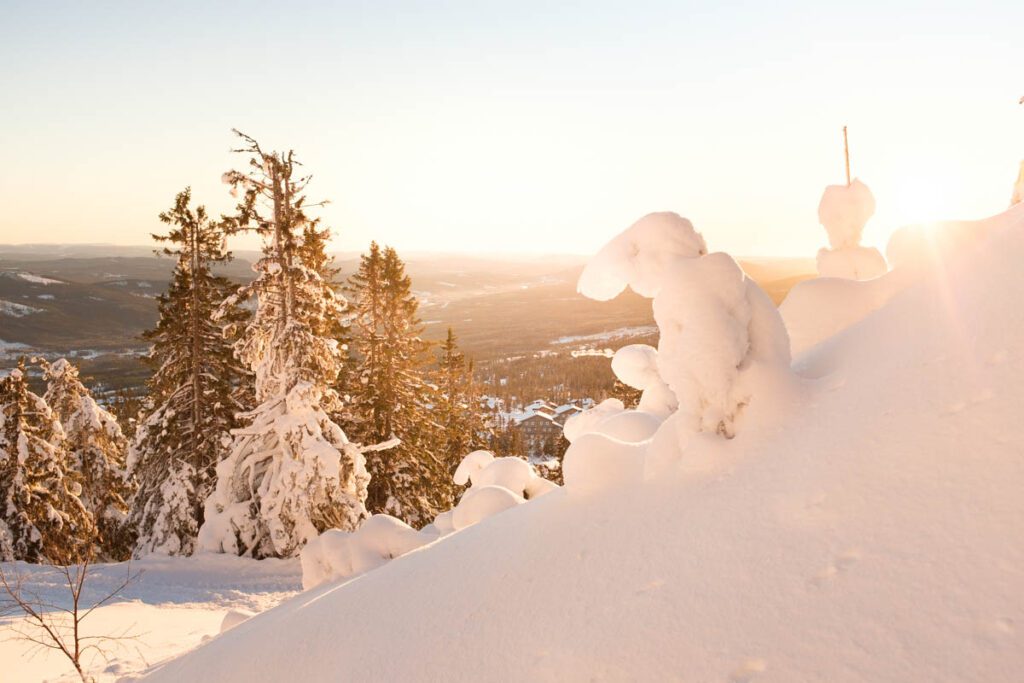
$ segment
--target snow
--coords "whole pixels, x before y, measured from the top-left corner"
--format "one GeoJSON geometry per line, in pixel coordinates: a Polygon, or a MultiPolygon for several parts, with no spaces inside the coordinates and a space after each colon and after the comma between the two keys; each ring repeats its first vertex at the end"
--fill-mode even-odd
{"type": "Polygon", "coordinates": [[[831,248],[835,250],[858,246],[864,226],[875,212],[875,199],[869,188],[858,179],[854,179],[850,185],[834,185],[826,187],[819,204],[818,211],[819,222],[827,231],[831,248]]]}
{"type": "Polygon", "coordinates": [[[1024,219],[1024,204],[1017,204],[1001,214],[978,221],[950,221],[900,228],[893,233],[886,250],[892,271],[878,278],[863,282],[832,278],[818,278],[798,283],[789,293],[779,309],[790,336],[792,355],[798,356],[817,344],[836,335],[886,304],[895,296],[926,274],[945,271],[958,254],[975,250],[993,234],[1006,231],[1024,219]]]}
{"type": "Polygon", "coordinates": [[[624,338],[648,336],[658,333],[658,327],[651,325],[643,325],[641,326],[630,326],[618,328],[608,331],[584,335],[561,336],[550,343],[554,344],[588,343],[597,342],[605,342],[624,338]]]}
{"type": "Polygon", "coordinates": [[[26,272],[19,272],[15,275],[22,280],[36,284],[47,285],[61,285],[66,284],[65,282],[41,276],[26,272]]]}
{"type": "Polygon", "coordinates": [[[833,277],[857,280],[866,280],[878,277],[887,272],[887,265],[880,252],[876,248],[860,246],[861,236],[866,223],[875,212],[875,201],[870,189],[856,178],[849,186],[827,186],[820,201],[818,211],[819,221],[827,231],[831,248],[822,248],[817,255],[818,273],[823,277],[833,277]]]}
{"type": "MultiPolygon", "coordinates": [[[[109,663],[98,657],[87,657],[87,671],[102,683],[122,679],[127,680],[163,660],[193,648],[219,633],[230,616],[237,625],[240,615],[260,613],[300,590],[299,561],[256,561],[228,556],[207,555],[200,558],[149,557],[131,564],[131,571],[140,575],[113,603],[100,607],[83,623],[84,635],[107,635],[125,633],[136,637],[122,647],[113,647],[109,663]]],[[[5,683],[33,683],[46,680],[74,681],[79,679],[63,656],[33,648],[30,643],[10,637],[26,627],[19,616],[0,617],[0,659],[5,683]]],[[[44,598],[62,605],[67,605],[66,589],[60,585],[61,577],[48,567],[23,563],[3,563],[4,572],[16,571],[28,575],[32,587],[44,598]]],[[[128,570],[128,564],[96,564],[86,584],[85,601],[90,605],[118,585],[128,570]]]]}
{"type": "Polygon", "coordinates": [[[349,578],[379,567],[394,558],[405,554],[435,539],[436,535],[415,530],[400,520],[388,515],[379,514],[371,516],[354,533],[331,529],[308,542],[300,554],[303,573],[303,588],[307,590],[326,582],[349,578]]]}
{"type": "Polygon", "coordinates": [[[578,284],[578,291],[588,297],[601,301],[611,300],[628,286],[642,296],[654,297],[666,279],[664,270],[681,258],[687,259],[706,254],[707,250],[703,237],[696,232],[691,222],[672,212],[648,213],[600,250],[585,267],[578,284]]]}
{"type": "Polygon", "coordinates": [[[0,300],[0,316],[21,317],[43,311],[41,309],[5,300],[0,300]]]}
{"type": "Polygon", "coordinates": [[[886,273],[888,269],[885,259],[875,247],[855,246],[839,249],[820,249],[817,255],[817,267],[819,275],[823,277],[845,278],[855,280],[866,280],[878,277],[886,273]]]}
{"type": "MultiPolygon", "coordinates": [[[[585,484],[582,491],[566,454],[566,487],[527,504],[514,506],[350,581],[321,586],[247,622],[153,673],[153,681],[244,681],[315,680],[343,675],[348,680],[546,680],[1013,681],[1024,667],[1019,625],[1024,622],[1024,476],[1019,408],[1024,377],[1024,280],[1018,270],[1024,254],[1024,218],[1016,217],[975,249],[956,251],[942,269],[922,271],[877,309],[801,355],[784,382],[769,359],[779,352],[769,316],[751,313],[747,328],[752,394],[732,439],[687,425],[687,398],[648,444],[648,459],[659,449],[686,449],[673,466],[640,477],[628,464],[645,458],[642,446],[587,432],[574,439],[585,484]],[[610,461],[587,472],[589,457],[610,461]]],[[[725,335],[725,350],[712,350],[711,375],[723,373],[715,354],[738,358],[739,314],[759,307],[723,264],[715,263],[716,293],[739,310],[708,316],[725,335]]],[[[658,358],[662,376],[671,373],[663,340],[658,358]]]]}

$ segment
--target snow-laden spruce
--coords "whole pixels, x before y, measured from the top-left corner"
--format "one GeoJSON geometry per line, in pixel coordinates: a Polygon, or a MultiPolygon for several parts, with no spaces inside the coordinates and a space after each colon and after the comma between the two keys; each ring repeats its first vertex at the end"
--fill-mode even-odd
{"type": "Polygon", "coordinates": [[[43,399],[29,390],[23,366],[18,366],[0,381],[0,561],[23,560],[31,562],[69,563],[92,554],[95,534],[92,517],[81,502],[82,486],[77,474],[68,468],[68,454],[65,448],[63,428],[58,417],[43,399]]]}
{"type": "Polygon", "coordinates": [[[230,454],[218,464],[216,489],[207,501],[198,543],[203,550],[263,557],[295,556],[306,542],[328,528],[354,530],[366,516],[365,502],[368,480],[363,455],[328,414],[341,408],[333,386],[344,360],[337,341],[324,334],[343,313],[344,302],[314,269],[304,264],[301,252],[304,229],[317,222],[306,215],[304,190],[309,178],[299,178],[293,153],[264,153],[254,139],[240,134],[250,155],[249,172],[230,171],[223,178],[235,190],[243,190],[236,229],[252,229],[265,238],[263,257],[252,266],[257,277],[227,301],[228,306],[255,295],[257,309],[235,347],[236,354],[255,374],[255,408],[240,416],[246,425],[235,430],[230,454]]]}
{"type": "Polygon", "coordinates": [[[214,486],[215,465],[227,455],[231,428],[236,426],[235,414],[249,404],[249,376],[233,356],[231,342],[225,338],[224,327],[242,322],[247,314],[229,305],[215,321],[215,311],[235,289],[227,279],[214,273],[212,268],[232,258],[224,243],[228,225],[209,218],[203,206],[190,207],[191,193],[187,188],[176,196],[173,208],[159,215],[162,222],[172,226],[166,235],[154,235],[155,240],[168,244],[160,252],[177,259],[168,291],[158,297],[159,322],[145,336],[153,345],[146,361],[154,371],[147,383],[149,395],[141,414],[129,451],[128,468],[140,486],[131,503],[131,519],[138,533],[135,556],[151,553],[191,555],[194,551],[206,500],[214,486]]]}
{"type": "Polygon", "coordinates": [[[64,434],[64,447],[68,454],[68,468],[76,472],[82,487],[80,500],[93,519],[97,530],[97,553],[100,560],[124,560],[130,555],[134,536],[128,523],[128,504],[133,488],[125,472],[127,440],[113,415],[97,404],[79,378],[78,369],[64,358],[51,363],[41,361],[47,385],[43,398],[61,422],[64,434]]]}
{"type": "Polygon", "coordinates": [[[881,276],[887,271],[886,261],[877,249],[860,245],[864,227],[875,211],[875,199],[869,188],[857,178],[848,185],[834,185],[826,187],[819,204],[818,211],[819,221],[828,234],[830,247],[820,249],[816,257],[819,276],[861,280],[866,280],[881,276]]]}

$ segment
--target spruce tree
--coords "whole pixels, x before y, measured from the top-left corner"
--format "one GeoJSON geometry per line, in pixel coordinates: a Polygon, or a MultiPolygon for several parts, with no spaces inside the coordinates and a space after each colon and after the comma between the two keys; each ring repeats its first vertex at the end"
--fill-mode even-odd
{"type": "Polygon", "coordinates": [[[257,277],[230,301],[256,296],[256,311],[235,346],[236,356],[254,371],[256,408],[240,416],[246,425],[236,430],[230,453],[217,467],[217,485],[206,506],[206,519],[200,533],[200,546],[207,550],[259,557],[294,557],[307,541],[330,527],[352,531],[366,515],[364,504],[368,479],[361,451],[328,416],[339,407],[334,385],[343,359],[338,343],[324,333],[343,312],[343,302],[324,279],[303,249],[307,229],[316,223],[308,216],[305,190],[310,177],[300,177],[294,153],[264,152],[253,138],[237,132],[245,146],[237,151],[251,155],[247,171],[228,171],[223,178],[236,192],[243,191],[235,228],[254,231],[264,238],[263,257],[253,266],[257,277]]]}
{"type": "Polygon", "coordinates": [[[79,499],[82,487],[75,474],[67,470],[68,457],[64,447],[64,434],[59,419],[42,398],[28,390],[23,362],[0,381],[0,516],[0,561],[24,560],[30,562],[46,562],[65,565],[73,563],[90,554],[94,546],[94,528],[91,516],[79,499]]]}
{"type": "Polygon", "coordinates": [[[113,415],[97,404],[79,378],[78,369],[64,358],[51,363],[40,361],[48,387],[43,398],[62,423],[65,448],[69,456],[68,469],[76,473],[82,486],[80,500],[95,522],[97,534],[96,558],[109,561],[122,561],[130,556],[134,539],[128,520],[128,504],[133,488],[125,472],[127,440],[113,415]]]}
{"type": "Polygon", "coordinates": [[[397,253],[390,247],[382,249],[374,242],[362,257],[357,271],[349,280],[349,290],[354,303],[356,374],[352,430],[362,442],[376,443],[399,439],[397,447],[368,453],[367,466],[371,475],[367,505],[370,512],[389,514],[417,527],[427,524],[439,513],[450,508],[453,502],[447,465],[437,455],[438,426],[428,405],[432,397],[424,376],[429,346],[421,337],[422,328],[417,316],[418,302],[411,292],[411,282],[397,253]]]}
{"type": "MultiPolygon", "coordinates": [[[[448,328],[446,339],[440,346],[437,367],[432,380],[434,398],[432,402],[434,418],[438,425],[438,435],[436,449],[437,455],[450,475],[454,473],[462,459],[471,451],[488,447],[490,439],[473,379],[472,364],[458,348],[453,330],[448,328]]],[[[451,495],[454,499],[458,489],[452,485],[451,495]]]]}
{"type": "Polygon", "coordinates": [[[153,552],[175,555],[191,555],[204,517],[204,503],[214,486],[215,466],[226,454],[237,412],[243,409],[248,375],[234,358],[231,345],[224,332],[245,319],[245,313],[230,305],[217,320],[218,307],[236,288],[225,278],[214,273],[213,267],[232,258],[225,246],[225,222],[212,220],[203,206],[191,208],[191,191],[187,188],[176,196],[174,207],[158,216],[171,229],[153,238],[167,245],[159,252],[177,259],[168,291],[158,298],[159,323],[143,336],[154,345],[147,360],[154,372],[148,383],[149,396],[139,420],[129,454],[129,470],[140,486],[131,504],[131,519],[139,534],[134,553],[138,556],[153,552]]]}

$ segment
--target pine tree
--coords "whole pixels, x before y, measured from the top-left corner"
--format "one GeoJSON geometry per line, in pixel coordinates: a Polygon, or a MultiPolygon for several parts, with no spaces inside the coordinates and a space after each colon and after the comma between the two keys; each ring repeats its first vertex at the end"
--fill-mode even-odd
{"type": "Polygon", "coordinates": [[[191,191],[187,188],[177,195],[173,208],[160,214],[160,220],[171,227],[167,234],[153,236],[155,240],[168,244],[160,253],[178,258],[168,291],[158,298],[159,323],[144,335],[153,345],[147,361],[155,371],[148,383],[149,397],[137,426],[129,454],[129,471],[140,483],[131,505],[131,519],[139,534],[134,553],[139,556],[152,552],[187,555],[193,554],[198,531],[204,519],[204,502],[213,488],[216,464],[226,455],[232,427],[236,426],[235,413],[244,408],[248,376],[233,356],[231,342],[225,338],[225,329],[244,321],[246,314],[236,307],[228,307],[218,320],[214,313],[235,288],[226,278],[216,275],[211,268],[232,258],[225,248],[225,223],[210,219],[204,207],[191,208],[191,191]]]}
{"type": "Polygon", "coordinates": [[[305,189],[310,177],[299,177],[294,153],[265,153],[254,139],[236,131],[246,145],[237,152],[250,154],[249,171],[229,171],[223,178],[235,191],[244,190],[235,226],[240,230],[252,230],[264,237],[263,257],[253,266],[258,276],[230,302],[256,295],[258,308],[235,346],[236,356],[254,370],[257,408],[240,416],[247,424],[236,430],[230,453],[217,467],[217,485],[206,506],[206,519],[199,535],[203,549],[259,557],[293,557],[307,541],[330,527],[353,531],[366,515],[364,504],[368,479],[361,451],[328,416],[339,407],[333,387],[343,359],[337,341],[324,334],[343,313],[343,302],[323,279],[303,247],[308,228],[316,223],[306,215],[305,189]]]}
{"type": "Polygon", "coordinates": [[[357,271],[349,280],[349,291],[355,307],[354,315],[357,379],[353,401],[354,421],[350,429],[362,442],[375,443],[398,439],[400,445],[368,454],[367,464],[371,477],[367,505],[370,512],[390,514],[416,527],[429,523],[437,513],[449,509],[452,503],[447,467],[438,457],[436,451],[438,426],[427,407],[431,398],[423,373],[429,346],[420,336],[422,329],[417,314],[418,302],[411,292],[411,282],[397,253],[390,247],[382,249],[374,242],[362,257],[357,271]]]}
{"type": "Polygon", "coordinates": [[[126,476],[125,465],[127,440],[113,415],[97,404],[79,378],[78,369],[64,358],[51,363],[40,361],[48,386],[43,398],[61,422],[64,434],[64,445],[69,457],[68,469],[76,473],[82,486],[81,502],[94,520],[97,533],[97,557],[102,560],[121,561],[130,556],[134,538],[128,519],[128,503],[134,488],[126,476]]]}
{"type": "MultiPolygon", "coordinates": [[[[459,351],[453,330],[448,328],[447,337],[440,347],[440,354],[433,378],[434,394],[432,414],[439,427],[436,449],[437,456],[449,474],[446,482],[451,482],[451,477],[464,457],[474,450],[485,448],[489,445],[490,437],[474,384],[472,363],[467,361],[463,353],[459,351]]],[[[458,490],[453,483],[450,494],[453,503],[458,490]]]]}
{"type": "Polygon", "coordinates": [[[67,453],[64,448],[64,434],[59,419],[42,398],[28,390],[23,362],[0,381],[0,511],[0,561],[18,560],[70,564],[89,554],[93,548],[94,529],[91,517],[79,499],[83,488],[74,473],[67,471],[67,453]]]}

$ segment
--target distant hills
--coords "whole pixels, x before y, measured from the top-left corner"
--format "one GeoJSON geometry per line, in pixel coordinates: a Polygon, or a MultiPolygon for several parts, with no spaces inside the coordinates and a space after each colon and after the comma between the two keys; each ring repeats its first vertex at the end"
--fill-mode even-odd
{"type": "MultiPolygon", "coordinates": [[[[139,335],[156,321],[155,296],[165,290],[175,261],[169,257],[156,257],[148,247],[101,245],[0,245],[0,367],[10,365],[15,355],[27,351],[75,355],[93,365],[111,366],[111,356],[129,358],[145,348],[139,335]]],[[[650,302],[629,292],[608,303],[594,302],[577,295],[574,286],[586,259],[581,256],[512,257],[416,254],[405,258],[428,339],[441,339],[451,325],[467,353],[481,361],[550,349],[557,338],[594,335],[618,329],[653,325],[650,302]]],[[[778,303],[793,284],[815,272],[812,259],[749,259],[740,264],[778,303]]],[[[239,252],[221,271],[238,283],[250,279],[256,252],[239,252]]],[[[341,253],[335,260],[345,278],[355,270],[359,256],[341,253]]],[[[132,357],[133,376],[141,372],[132,357]]],[[[115,361],[110,371],[122,364],[115,361]]]]}

